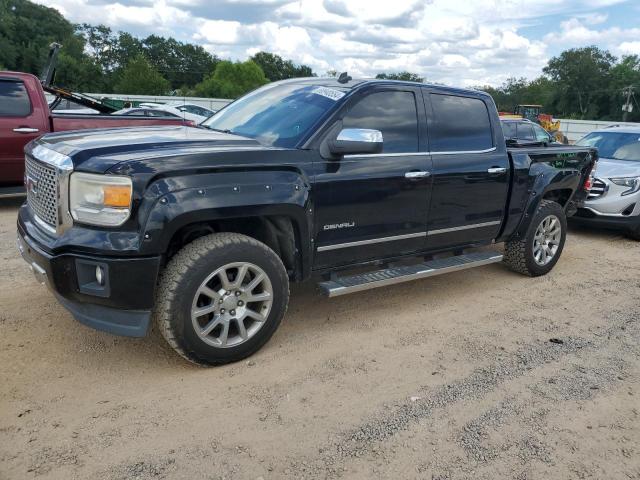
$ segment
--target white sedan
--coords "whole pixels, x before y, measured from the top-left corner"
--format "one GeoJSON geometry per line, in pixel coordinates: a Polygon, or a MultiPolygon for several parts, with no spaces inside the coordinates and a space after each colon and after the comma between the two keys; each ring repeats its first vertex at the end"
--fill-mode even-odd
{"type": "Polygon", "coordinates": [[[140,104],[146,107],[167,112],[192,121],[198,124],[211,116],[216,112],[196,104],[180,102],[176,102],[168,104],[152,104],[150,103],[140,104]]]}

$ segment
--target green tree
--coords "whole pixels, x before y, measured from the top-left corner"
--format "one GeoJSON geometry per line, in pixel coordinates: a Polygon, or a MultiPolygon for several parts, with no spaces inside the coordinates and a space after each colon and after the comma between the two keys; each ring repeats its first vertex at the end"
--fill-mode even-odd
{"type": "Polygon", "coordinates": [[[539,77],[531,82],[524,78],[509,78],[499,87],[495,88],[490,86],[475,87],[490,94],[493,98],[499,111],[509,112],[513,112],[515,107],[521,104],[541,104],[545,113],[552,113],[552,98],[555,86],[554,82],[545,77],[539,77]]]}
{"type": "MultiPolygon", "coordinates": [[[[621,120],[623,117],[622,106],[626,100],[626,96],[622,90],[630,86],[635,87],[636,94],[635,98],[640,98],[640,56],[636,55],[630,55],[622,57],[621,61],[611,68],[610,73],[608,94],[609,100],[609,112],[606,119],[615,120],[621,120]]],[[[634,110],[627,115],[627,121],[640,121],[640,106],[637,101],[633,104],[634,110]]],[[[635,99],[631,98],[633,103],[635,99]]]]}
{"type": "Polygon", "coordinates": [[[258,65],[263,71],[267,79],[271,81],[276,81],[290,78],[307,77],[315,76],[310,66],[302,65],[296,65],[290,60],[285,60],[277,54],[262,51],[249,58],[258,65]]]}
{"type": "Polygon", "coordinates": [[[594,46],[577,48],[564,51],[557,57],[551,59],[543,71],[556,85],[552,102],[556,110],[563,115],[569,115],[592,118],[596,118],[603,113],[608,113],[609,108],[607,90],[610,70],[617,60],[613,55],[594,46]]]}
{"type": "Polygon", "coordinates": [[[73,25],[54,9],[35,4],[26,0],[0,0],[0,62],[4,64],[11,69],[30,73],[39,74],[48,51],[48,47],[51,42],[65,40],[74,34],[73,25]]]}
{"type": "Polygon", "coordinates": [[[220,98],[236,98],[268,82],[263,71],[255,62],[249,60],[242,62],[222,61],[218,63],[213,73],[195,87],[195,94],[198,96],[220,98]]]}
{"type": "Polygon", "coordinates": [[[114,91],[117,93],[132,94],[155,95],[166,95],[170,88],[170,84],[141,54],[129,62],[122,72],[120,80],[115,84],[114,91]]]}
{"type": "Polygon", "coordinates": [[[424,78],[414,73],[404,71],[400,72],[394,73],[380,73],[376,75],[376,79],[399,80],[406,81],[410,81],[422,83],[424,82],[424,78]]]}
{"type": "Polygon", "coordinates": [[[192,87],[203,80],[206,74],[214,70],[220,59],[212,55],[201,46],[179,42],[174,39],[152,35],[140,41],[145,56],[153,66],[169,80],[172,89],[177,89],[183,86],[192,87]]]}

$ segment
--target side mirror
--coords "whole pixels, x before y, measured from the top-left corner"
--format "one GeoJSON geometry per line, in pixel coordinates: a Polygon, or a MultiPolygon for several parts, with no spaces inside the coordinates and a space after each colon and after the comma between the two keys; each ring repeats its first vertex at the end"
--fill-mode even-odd
{"type": "Polygon", "coordinates": [[[382,134],[379,130],[367,129],[347,128],[341,130],[336,139],[328,142],[329,149],[331,154],[339,156],[350,154],[373,154],[382,152],[383,144],[383,138],[382,134]]]}

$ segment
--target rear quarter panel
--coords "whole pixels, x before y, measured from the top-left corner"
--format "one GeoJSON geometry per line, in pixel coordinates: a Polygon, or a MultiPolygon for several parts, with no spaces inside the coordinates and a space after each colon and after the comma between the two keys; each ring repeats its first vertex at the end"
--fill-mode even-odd
{"type": "Polygon", "coordinates": [[[502,234],[497,241],[504,241],[508,239],[525,235],[533,216],[541,201],[555,191],[562,190],[571,192],[564,205],[565,209],[573,202],[580,201],[586,196],[586,191],[583,186],[597,160],[597,150],[592,148],[566,147],[546,147],[548,148],[518,149],[509,150],[513,171],[513,178],[507,216],[502,234]]]}

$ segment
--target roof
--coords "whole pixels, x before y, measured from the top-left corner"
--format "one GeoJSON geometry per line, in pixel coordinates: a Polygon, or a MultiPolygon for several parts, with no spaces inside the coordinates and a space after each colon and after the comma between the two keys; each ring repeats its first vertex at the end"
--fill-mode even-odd
{"type": "Polygon", "coordinates": [[[528,119],[524,118],[519,118],[503,117],[499,117],[500,121],[505,122],[518,122],[535,123],[528,119]]]}
{"type": "Polygon", "coordinates": [[[304,77],[300,78],[293,78],[273,83],[293,83],[306,84],[330,87],[342,90],[350,90],[360,86],[374,84],[389,84],[413,86],[428,87],[440,91],[448,92],[453,94],[458,93],[462,93],[466,95],[472,94],[480,96],[491,97],[488,93],[480,90],[466,89],[435,84],[398,80],[368,78],[353,78],[345,83],[340,83],[336,77],[304,77]]]}
{"type": "Polygon", "coordinates": [[[640,134],[640,123],[638,126],[626,125],[620,125],[622,126],[617,125],[598,129],[589,133],[600,132],[610,132],[623,133],[640,134]]]}

